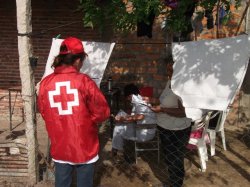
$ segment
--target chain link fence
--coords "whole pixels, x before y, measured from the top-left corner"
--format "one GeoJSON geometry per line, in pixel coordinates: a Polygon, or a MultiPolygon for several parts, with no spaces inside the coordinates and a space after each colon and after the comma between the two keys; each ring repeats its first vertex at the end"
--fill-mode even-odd
{"type": "MultiPolygon", "coordinates": [[[[138,151],[136,155],[135,141],[125,141],[124,150],[119,152],[114,156],[112,153],[112,120],[108,120],[99,126],[99,134],[100,146],[99,159],[96,163],[95,169],[94,186],[99,187],[108,187],[119,186],[124,187],[129,186],[133,187],[148,186],[158,187],[159,186],[170,186],[170,182],[169,163],[175,165],[175,159],[179,153],[166,147],[173,147],[174,143],[167,145],[162,141],[167,133],[157,126],[157,132],[153,142],[138,144],[138,149],[146,149],[150,147],[156,150],[138,151]],[[171,157],[166,157],[166,152],[170,153],[171,157]]],[[[201,172],[201,163],[197,148],[188,149],[183,145],[185,175],[184,180],[184,186],[243,186],[248,186],[250,177],[249,170],[250,159],[249,157],[250,127],[249,120],[246,116],[242,107],[236,103],[229,113],[225,123],[225,128],[227,151],[225,151],[219,133],[216,137],[215,155],[211,157],[209,140],[207,146],[206,172],[201,172]]],[[[1,124],[0,135],[1,139],[0,144],[0,168],[2,173],[8,173],[14,169],[19,176],[9,175],[0,175],[0,181],[5,181],[0,184],[0,186],[22,186],[27,177],[28,162],[27,149],[22,145],[26,145],[31,142],[22,142],[19,140],[25,138],[25,134],[29,129],[25,129],[25,122],[18,124],[22,118],[13,118],[13,129],[11,134],[2,135],[9,129],[8,121],[8,117],[0,119],[7,122],[1,124]],[[3,168],[3,163],[8,164],[8,167],[3,168]],[[15,144],[7,144],[7,142],[14,142],[15,144]],[[7,180],[10,176],[12,179],[7,180]]],[[[44,122],[39,113],[37,113],[37,127],[36,136],[38,157],[37,157],[39,182],[37,186],[45,187],[54,186],[54,165],[49,153],[49,142],[44,122]]],[[[183,174],[178,165],[174,168],[178,171],[180,176],[183,174]]],[[[180,135],[174,135],[177,141],[181,139],[180,135]]],[[[75,174],[72,186],[76,186],[75,174]]],[[[175,176],[175,180],[178,181],[178,176],[175,176]]],[[[118,111],[113,111],[114,114],[118,111]]]]}
{"type": "MultiPolygon", "coordinates": [[[[182,175],[184,175],[184,186],[210,186],[206,184],[217,186],[225,186],[230,183],[234,186],[237,182],[232,182],[234,176],[236,181],[241,181],[242,186],[247,186],[249,174],[249,170],[245,164],[250,164],[248,154],[250,136],[248,123],[239,124],[238,113],[238,107],[232,109],[225,123],[225,127],[227,151],[224,150],[222,140],[218,132],[216,136],[215,156],[211,156],[210,149],[210,138],[207,134],[207,146],[206,171],[202,173],[202,169],[199,152],[196,146],[192,146],[182,145],[183,141],[179,140],[191,138],[175,134],[168,134],[171,138],[172,143],[168,145],[164,142],[164,136],[168,133],[161,128],[157,127],[157,131],[156,135],[160,138],[155,137],[153,141],[136,145],[134,140],[125,140],[123,151],[118,151],[116,155],[112,154],[112,125],[113,121],[108,120],[99,127],[100,150],[99,154],[100,158],[96,164],[95,171],[94,186],[106,186],[110,187],[115,186],[154,186],[178,186],[178,177],[182,178],[182,175]],[[184,155],[184,173],[181,168],[178,161],[180,153],[184,155]],[[143,149],[151,148],[155,150],[139,151],[136,153],[136,149],[143,149]],[[237,173],[243,176],[238,178],[233,175],[237,173]],[[175,169],[174,176],[169,173],[175,169]],[[158,142],[160,144],[159,153],[157,148],[158,142]],[[176,145],[178,145],[178,149],[174,149],[176,145]],[[237,164],[239,162],[243,162],[244,164],[237,164]],[[175,150],[181,150],[181,153],[175,150]],[[240,156],[239,152],[243,153],[240,156]],[[168,168],[172,165],[172,168],[168,168]],[[172,185],[170,183],[172,180],[172,185]]],[[[43,172],[39,175],[44,180],[54,180],[53,162],[49,159],[48,155],[44,155],[47,161],[40,162],[40,167],[43,172]]],[[[77,186],[74,179],[72,186],[77,186]]]]}

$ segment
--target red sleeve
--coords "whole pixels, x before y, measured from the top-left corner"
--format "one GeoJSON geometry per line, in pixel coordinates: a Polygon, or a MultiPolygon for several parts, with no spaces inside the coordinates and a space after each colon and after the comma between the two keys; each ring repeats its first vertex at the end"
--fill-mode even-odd
{"type": "Polygon", "coordinates": [[[91,114],[91,118],[95,123],[99,123],[102,122],[108,118],[109,118],[110,114],[110,109],[105,97],[94,81],[90,79],[88,79],[88,81],[86,85],[88,91],[87,92],[88,96],[87,106],[91,114]]]}

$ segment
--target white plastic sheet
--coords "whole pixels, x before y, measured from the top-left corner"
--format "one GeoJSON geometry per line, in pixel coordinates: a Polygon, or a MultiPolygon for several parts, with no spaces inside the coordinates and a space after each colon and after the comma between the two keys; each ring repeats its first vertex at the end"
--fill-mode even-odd
{"type": "Polygon", "coordinates": [[[250,51],[250,37],[247,35],[240,35],[240,36],[228,38],[196,41],[192,42],[174,43],[172,47],[173,60],[175,60],[173,78],[172,76],[171,86],[174,92],[182,98],[183,104],[186,108],[196,108],[216,110],[226,110],[228,106],[234,98],[236,93],[240,88],[246,72],[248,64],[250,51]]]}

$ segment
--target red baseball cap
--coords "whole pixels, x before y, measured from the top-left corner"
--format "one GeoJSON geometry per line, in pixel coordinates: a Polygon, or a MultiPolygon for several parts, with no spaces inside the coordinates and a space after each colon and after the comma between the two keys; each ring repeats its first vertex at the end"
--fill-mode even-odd
{"type": "Polygon", "coordinates": [[[84,48],[82,42],[77,38],[73,37],[69,37],[65,39],[61,44],[60,49],[60,53],[58,54],[76,54],[85,53],[84,48]]]}

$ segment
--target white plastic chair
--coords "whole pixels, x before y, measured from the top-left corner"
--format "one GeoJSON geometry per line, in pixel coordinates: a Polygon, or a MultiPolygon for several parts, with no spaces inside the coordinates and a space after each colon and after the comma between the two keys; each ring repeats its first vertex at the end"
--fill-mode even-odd
{"type": "Polygon", "coordinates": [[[195,121],[194,128],[193,126],[193,131],[194,131],[198,130],[202,128],[202,133],[200,138],[194,138],[190,137],[189,142],[189,144],[194,145],[197,147],[198,152],[200,160],[201,170],[203,172],[207,171],[206,170],[206,161],[208,161],[207,146],[206,147],[207,139],[208,135],[207,130],[209,123],[209,122],[211,115],[212,112],[209,112],[200,120],[195,121]]]}
{"type": "Polygon", "coordinates": [[[224,126],[225,121],[227,116],[229,112],[229,109],[225,110],[227,111],[220,111],[219,116],[216,127],[214,128],[216,129],[212,129],[208,128],[207,131],[209,133],[210,141],[211,141],[210,144],[210,152],[211,156],[214,156],[215,154],[215,147],[216,137],[216,133],[220,133],[222,141],[224,151],[225,150],[227,150],[226,145],[225,137],[224,126]]]}

